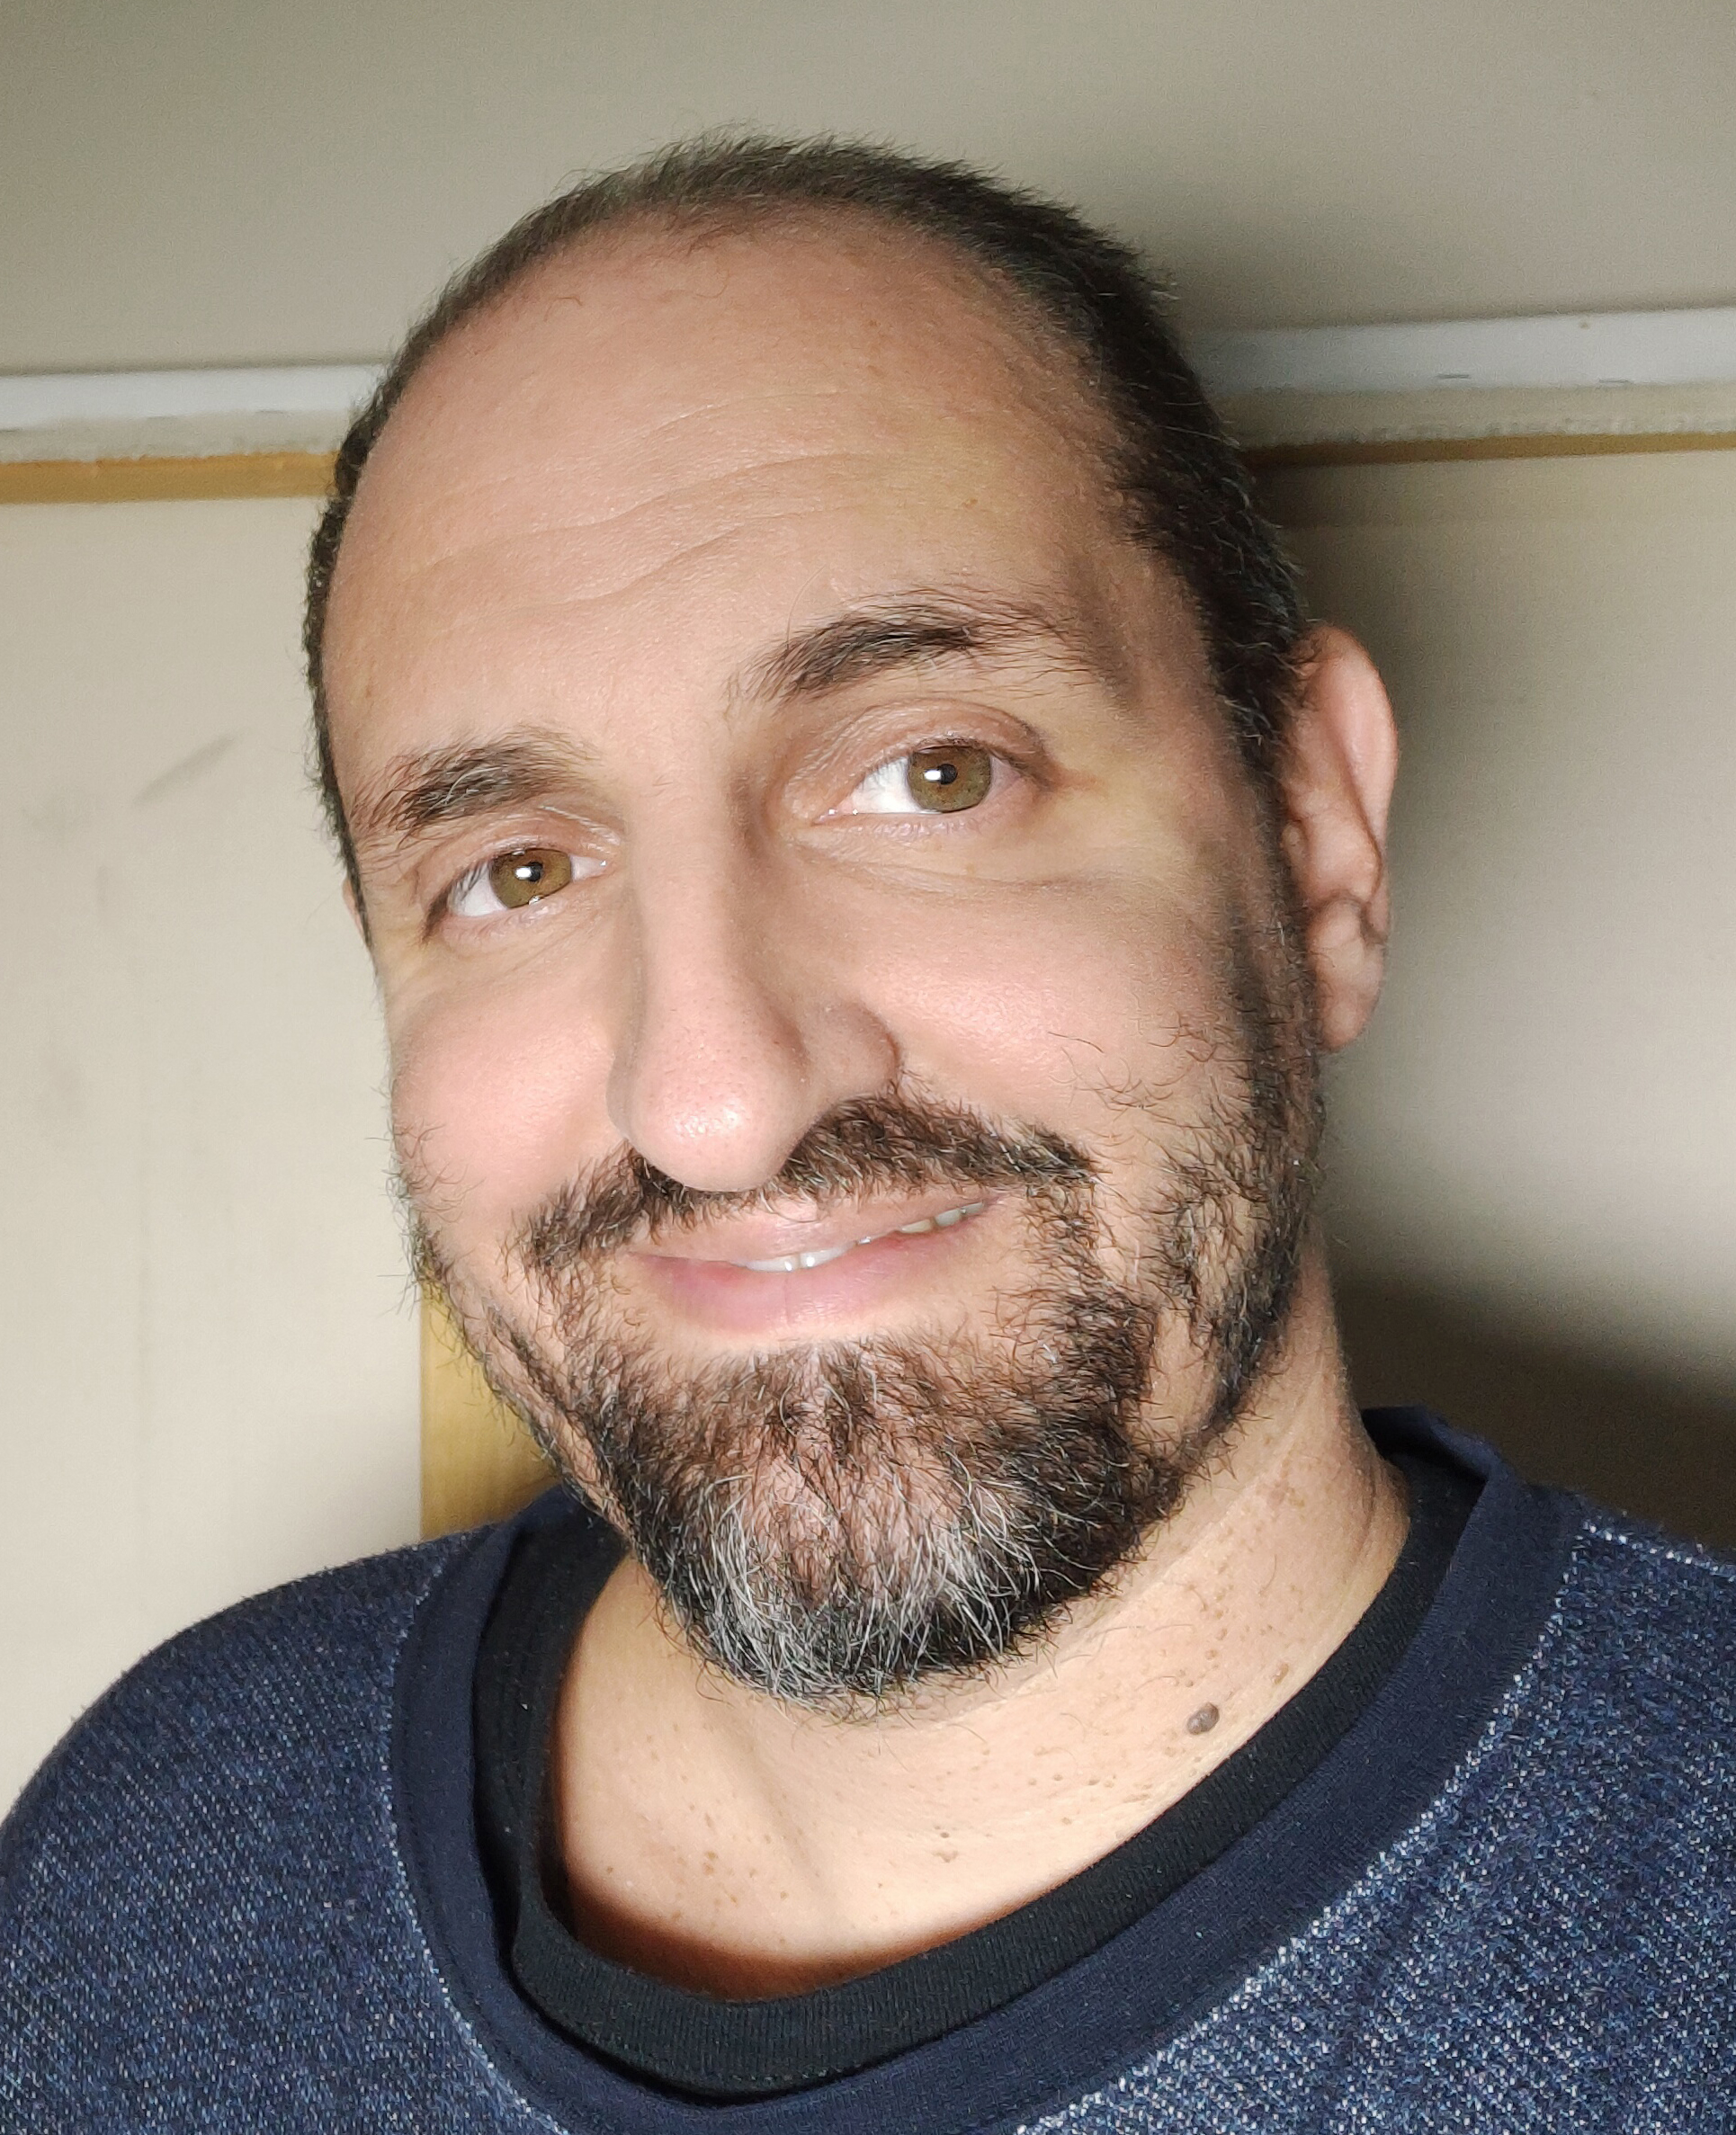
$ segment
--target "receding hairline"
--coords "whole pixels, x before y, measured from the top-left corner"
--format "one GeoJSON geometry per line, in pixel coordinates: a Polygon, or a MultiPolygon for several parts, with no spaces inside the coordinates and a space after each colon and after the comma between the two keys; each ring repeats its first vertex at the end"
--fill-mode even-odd
{"type": "MultiPolygon", "coordinates": [[[[404,507],[389,495],[405,463],[394,449],[394,438],[418,425],[423,391],[440,389],[442,375],[461,380],[481,339],[514,336],[515,308],[528,306],[527,334],[542,307],[583,296],[583,275],[592,264],[622,269],[625,286],[638,264],[714,244],[786,237],[824,245],[840,221],[851,223],[865,248],[920,275],[963,306],[963,331],[973,325],[984,333],[983,356],[1003,366],[1009,382],[1006,422],[1034,421],[1027,399],[1040,402],[1042,437],[1060,463],[1077,463],[1082,478],[1102,497],[1108,526],[1136,540],[1132,524],[1115,525],[1124,516],[1114,472],[1114,430],[1108,410],[1092,395],[1080,352],[1011,279],[972,259],[942,235],[900,225],[889,217],[852,204],[775,201],[678,214],[655,204],[576,237],[558,252],[534,259],[481,306],[458,319],[413,368],[371,445],[346,517],[346,538],[336,556],[322,634],[322,680],[329,679],[334,620],[347,603],[342,588],[357,554],[350,523],[373,521],[361,545],[364,549],[404,507]]],[[[438,416],[434,438],[413,445],[407,465],[439,463],[438,416]]]]}
{"type": "Polygon", "coordinates": [[[452,366],[462,367],[466,345],[509,326],[514,310],[567,297],[583,299],[583,289],[560,286],[591,264],[621,266],[756,238],[822,241],[853,232],[864,248],[898,259],[956,298],[998,346],[1009,371],[1037,388],[1065,430],[1063,450],[1076,451],[1114,512],[1120,503],[1115,470],[1116,425],[1113,411],[1088,376],[1084,351],[1029,290],[945,232],[926,229],[865,203],[774,199],[708,202],[686,208],[655,202],[633,206],[609,221],[573,234],[556,249],[532,258],[483,301],[454,320],[411,368],[371,445],[353,495],[358,505],[369,485],[369,475],[403,412],[413,409],[423,387],[452,366]]]}
{"type": "Polygon", "coordinates": [[[1069,207],[960,162],[929,161],[869,140],[779,138],[729,128],[676,141],[635,162],[587,177],[526,214],[447,285],[412,329],[339,450],[332,494],[311,543],[302,639],[314,701],[315,769],[335,838],[353,881],[353,857],[333,764],[321,666],[327,602],[347,522],[368,464],[399,405],[434,359],[551,270],[568,272],[588,248],[638,245],[654,228],[695,249],[720,237],[768,229],[863,230],[881,249],[919,257],[1043,373],[1043,399],[1065,419],[1059,455],[1132,524],[1135,540],[1173,566],[1205,639],[1215,685],[1250,774],[1266,789],[1274,782],[1308,622],[1296,574],[1168,319],[1168,283],[1132,245],[1069,207]]]}

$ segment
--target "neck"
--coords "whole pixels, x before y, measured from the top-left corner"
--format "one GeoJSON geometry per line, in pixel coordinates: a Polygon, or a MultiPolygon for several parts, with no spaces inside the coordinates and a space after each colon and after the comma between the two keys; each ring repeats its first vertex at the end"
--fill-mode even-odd
{"type": "Polygon", "coordinates": [[[552,1750],[553,1807],[575,1928],[596,1950],[668,1981],[729,1999],[786,1994],[855,1976],[951,1939],[1015,1909],[1101,1857],[1168,1808],[1257,1731],[1328,1659],[1382,1587],[1405,1532],[1401,1486],[1376,1455],[1348,1400],[1323,1268],[1314,1257],[1302,1282],[1280,1360],[1229,1448],[1107,1593],[1075,1608],[1038,1654],[975,1683],[947,1684],[875,1718],[839,1720],[792,1710],[707,1671],[673,1632],[642,1570],[623,1561],[587,1619],[562,1690],[552,1750]]]}

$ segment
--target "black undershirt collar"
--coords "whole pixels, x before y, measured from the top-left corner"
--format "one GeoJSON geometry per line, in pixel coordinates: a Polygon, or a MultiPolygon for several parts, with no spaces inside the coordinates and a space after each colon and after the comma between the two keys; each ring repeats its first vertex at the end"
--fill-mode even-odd
{"type": "Polygon", "coordinates": [[[1403,1449],[1393,1455],[1408,1483],[1412,1516],[1405,1547],[1380,1594],[1336,1653],[1253,1737],[1157,1819],[1098,1862],[1003,1919],[875,1973],[805,1994],[751,2002],[719,2001],[649,1978],[589,1951],[559,1919],[538,1860],[547,1744],[561,1677],[581,1621],[620,1557],[614,1537],[582,1511],[526,1532],[512,1552],[477,1658],[474,1701],[479,1836],[508,1964],[521,1992],[560,2033],[637,2076],[688,2098],[723,2102],[789,2093],[885,2061],[998,2009],[1075,1964],[1153,1909],[1260,1823],[1347,1733],[1383,1685],[1428,1611],[1477,1497],[1477,1478],[1429,1452],[1403,1449]]]}

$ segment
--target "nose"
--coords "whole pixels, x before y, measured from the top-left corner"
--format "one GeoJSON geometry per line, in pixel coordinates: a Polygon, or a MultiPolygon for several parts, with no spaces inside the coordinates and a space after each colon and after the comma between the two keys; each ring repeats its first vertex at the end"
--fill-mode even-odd
{"type": "Polygon", "coordinates": [[[799,889],[751,853],[692,847],[678,860],[665,852],[637,867],[629,911],[623,1012],[608,1083],[608,1108],[614,1129],[657,1169],[698,1192],[748,1192],[774,1177],[810,1126],[841,1103],[886,1090],[897,1077],[897,1050],[883,1023],[847,985],[847,945],[835,937],[822,943],[799,889]]]}

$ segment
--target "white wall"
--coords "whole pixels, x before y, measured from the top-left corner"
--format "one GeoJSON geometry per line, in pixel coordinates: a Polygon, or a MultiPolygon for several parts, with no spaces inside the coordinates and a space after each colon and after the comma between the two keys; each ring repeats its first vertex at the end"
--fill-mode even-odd
{"type": "Polygon", "coordinates": [[[860,131],[984,162],[1070,197],[1147,242],[1174,270],[1195,324],[1248,326],[1736,301],[1730,210],[1736,197],[1736,10],[1725,0],[7,0],[0,31],[0,371],[362,357],[380,354],[443,274],[568,175],[723,121],[860,131]]]}
{"type": "Polygon", "coordinates": [[[381,1068],[368,966],[344,908],[301,770],[305,704],[295,657],[297,580],[313,507],[298,502],[12,507],[0,511],[0,759],[6,765],[0,842],[0,996],[5,1006],[0,1073],[5,1191],[0,1198],[0,1465],[6,1505],[0,1561],[0,1802],[85,1702],[148,1645],[232,1599],[329,1562],[415,1537],[417,1476],[416,1334],[385,1179],[381,1068]]]}

